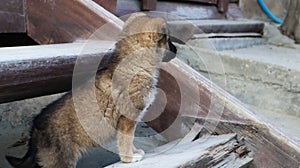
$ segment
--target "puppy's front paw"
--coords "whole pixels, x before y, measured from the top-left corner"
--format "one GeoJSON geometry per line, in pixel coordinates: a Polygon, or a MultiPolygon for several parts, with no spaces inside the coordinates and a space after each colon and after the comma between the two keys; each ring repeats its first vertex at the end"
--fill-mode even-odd
{"type": "Polygon", "coordinates": [[[145,153],[144,151],[140,149],[136,149],[131,156],[121,156],[121,161],[125,163],[130,163],[137,162],[142,160],[145,154],[145,153]]]}

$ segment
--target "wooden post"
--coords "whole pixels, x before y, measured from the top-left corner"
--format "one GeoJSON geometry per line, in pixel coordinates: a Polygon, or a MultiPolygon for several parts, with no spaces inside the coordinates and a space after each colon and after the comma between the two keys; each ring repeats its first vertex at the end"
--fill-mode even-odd
{"type": "Polygon", "coordinates": [[[156,8],[157,0],[142,0],[142,10],[150,11],[151,10],[155,10],[156,8]]]}
{"type": "Polygon", "coordinates": [[[0,33],[24,33],[26,32],[25,19],[24,7],[23,0],[1,0],[0,7],[0,33]]]}
{"type": "Polygon", "coordinates": [[[220,12],[224,13],[228,11],[229,1],[230,0],[218,0],[217,5],[219,12],[220,12]]]}

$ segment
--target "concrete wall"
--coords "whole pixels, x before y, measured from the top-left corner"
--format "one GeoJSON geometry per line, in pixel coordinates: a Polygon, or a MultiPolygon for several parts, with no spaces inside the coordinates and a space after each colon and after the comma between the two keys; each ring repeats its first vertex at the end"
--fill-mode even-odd
{"type": "MultiPolygon", "coordinates": [[[[239,5],[242,10],[247,18],[254,19],[262,20],[267,21],[271,21],[261,9],[257,2],[257,0],[239,0],[239,5]]],[[[264,1],[266,5],[271,11],[274,15],[283,20],[285,17],[287,13],[288,7],[288,0],[264,0],[264,1]]]]}

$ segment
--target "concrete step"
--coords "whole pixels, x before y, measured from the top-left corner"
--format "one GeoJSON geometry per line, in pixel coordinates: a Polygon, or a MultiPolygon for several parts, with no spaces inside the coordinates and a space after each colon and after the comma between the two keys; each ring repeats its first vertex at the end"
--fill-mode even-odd
{"type": "MultiPolygon", "coordinates": [[[[293,139],[300,145],[299,135],[300,103],[300,46],[296,45],[291,48],[281,46],[267,45],[256,45],[252,47],[228,50],[217,51],[203,45],[201,41],[193,41],[190,46],[184,45],[178,45],[178,52],[177,56],[182,60],[233,95],[243,102],[252,106],[260,113],[270,120],[270,124],[281,130],[285,134],[290,137],[298,137],[293,139]]],[[[220,43],[221,46],[227,46],[226,41],[224,44],[220,43]]],[[[233,44],[228,46],[235,46],[233,44]]]]}

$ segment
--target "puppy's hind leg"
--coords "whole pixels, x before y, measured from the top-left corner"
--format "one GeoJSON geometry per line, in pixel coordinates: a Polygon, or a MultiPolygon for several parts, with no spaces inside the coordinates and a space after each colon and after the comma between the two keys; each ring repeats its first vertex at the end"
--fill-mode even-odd
{"type": "Polygon", "coordinates": [[[39,164],[44,168],[75,168],[77,163],[77,161],[80,156],[80,151],[75,149],[70,146],[69,147],[57,147],[50,149],[52,150],[46,149],[41,149],[38,155],[39,164]]]}

